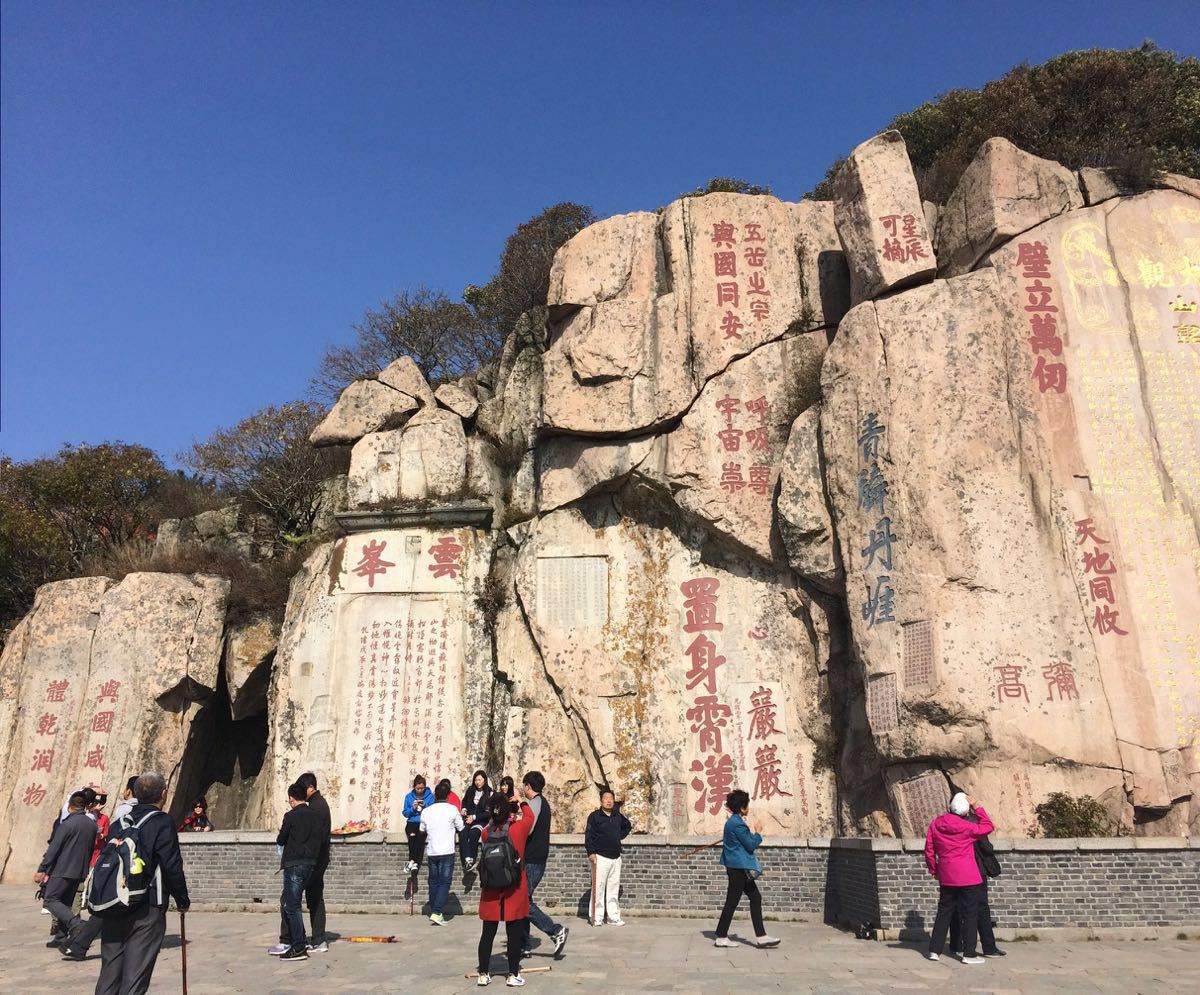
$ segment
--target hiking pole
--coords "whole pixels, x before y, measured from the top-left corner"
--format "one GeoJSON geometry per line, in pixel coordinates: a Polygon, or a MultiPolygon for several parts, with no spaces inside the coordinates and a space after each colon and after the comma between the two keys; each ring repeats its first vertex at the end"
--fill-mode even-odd
{"type": "Polygon", "coordinates": [[[700,846],[680,855],[677,859],[682,859],[696,854],[702,851],[722,844],[724,839],[720,839],[711,843],[700,846]]]}
{"type": "Polygon", "coordinates": [[[187,972],[186,949],[187,943],[186,936],[185,919],[186,913],[180,909],[180,930],[182,966],[182,989],[183,995],[187,995],[188,991],[187,984],[187,972]]]}

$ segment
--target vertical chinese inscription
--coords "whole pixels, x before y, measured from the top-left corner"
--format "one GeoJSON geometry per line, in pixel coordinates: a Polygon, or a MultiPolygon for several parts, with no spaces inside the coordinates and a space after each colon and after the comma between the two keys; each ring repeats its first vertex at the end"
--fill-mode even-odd
{"type": "Polygon", "coordinates": [[[1091,517],[1075,521],[1077,545],[1091,544],[1091,551],[1082,550],[1082,566],[1083,574],[1088,583],[1088,593],[1095,610],[1089,622],[1097,635],[1115,634],[1121,636],[1127,636],[1129,632],[1119,626],[1120,611],[1114,608],[1116,601],[1113,580],[1118,574],[1117,565],[1110,552],[1102,549],[1109,541],[1100,537],[1091,517]]]}
{"type": "Polygon", "coordinates": [[[1063,395],[1067,385],[1067,365],[1061,361],[1063,342],[1059,334],[1056,316],[1059,310],[1056,304],[1051,279],[1049,254],[1046,245],[1040,241],[1018,243],[1016,263],[1020,270],[1026,302],[1023,307],[1026,314],[1030,333],[1027,341],[1031,352],[1036,359],[1032,374],[1041,393],[1054,392],[1063,395]]]}
{"type": "Polygon", "coordinates": [[[904,813],[907,831],[911,833],[923,833],[930,822],[947,809],[948,793],[944,777],[940,774],[931,772],[901,783],[898,787],[899,800],[904,813]]]}
{"type": "Polygon", "coordinates": [[[726,426],[716,433],[722,455],[719,486],[729,494],[734,495],[747,488],[759,498],[768,500],[774,486],[770,452],[771,444],[767,415],[771,406],[764,395],[746,400],[726,395],[714,403],[726,426]]]}
{"type": "Polygon", "coordinates": [[[867,600],[861,605],[861,614],[868,627],[895,622],[894,605],[895,594],[891,584],[893,565],[893,546],[899,541],[892,531],[892,521],[887,512],[888,482],[881,472],[879,462],[879,444],[886,430],[875,412],[869,412],[863,419],[858,431],[858,445],[861,451],[861,462],[858,477],[858,508],[879,516],[874,527],[870,529],[865,546],[860,550],[867,587],[867,600]]]}
{"type": "Polygon", "coordinates": [[[695,812],[716,815],[735,781],[733,761],[724,743],[732,710],[718,695],[718,670],[727,662],[708,633],[721,634],[725,626],[718,618],[717,593],[721,584],[717,578],[702,577],[681,583],[680,590],[684,597],[684,617],[682,632],[693,637],[684,652],[691,662],[685,675],[686,689],[696,693],[685,715],[692,733],[697,734],[697,753],[691,761],[690,770],[694,775],[690,784],[697,795],[693,805],[695,812]]]}
{"type": "Polygon", "coordinates": [[[880,250],[884,260],[899,262],[917,260],[928,256],[923,243],[926,239],[922,221],[920,231],[917,218],[911,214],[900,215],[894,214],[878,217],[884,231],[884,239],[880,250]]]}
{"type": "Polygon", "coordinates": [[[872,731],[877,733],[894,731],[899,728],[897,680],[895,674],[884,674],[872,678],[867,685],[867,705],[868,717],[872,731]]]}
{"type": "Polygon", "coordinates": [[[609,621],[609,582],[608,559],[603,556],[581,556],[559,557],[545,556],[537,559],[537,615],[539,625],[561,631],[577,628],[600,628],[609,621]]]}
{"type": "Polygon", "coordinates": [[[713,224],[711,235],[713,272],[716,279],[715,300],[718,309],[725,308],[719,324],[724,340],[740,341],[745,324],[743,317],[748,317],[750,321],[764,321],[769,317],[771,292],[766,277],[767,240],[759,223],[744,223],[740,232],[735,224],[722,220],[713,224]]]}

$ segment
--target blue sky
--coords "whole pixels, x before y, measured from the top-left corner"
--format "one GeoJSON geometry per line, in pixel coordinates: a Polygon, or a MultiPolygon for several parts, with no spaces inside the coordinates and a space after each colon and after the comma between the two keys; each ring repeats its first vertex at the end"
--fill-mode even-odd
{"type": "Polygon", "coordinates": [[[1022,61],[1035,63],[1072,48],[1137,46],[1146,37],[1184,55],[1200,52],[1200,22],[1193,2],[1111,5],[1072,3],[589,3],[69,3],[5,0],[2,6],[2,212],[0,216],[0,451],[21,459],[55,451],[63,442],[140,441],[168,457],[265,404],[300,398],[325,346],[350,339],[350,325],[385,296],[422,283],[458,294],[465,284],[489,279],[505,238],[516,225],[560,199],[590,204],[601,215],[658,207],[715,175],[737,175],[794,200],[819,180],[830,162],[899,114],[953,87],[981,85],[1022,61]]]}

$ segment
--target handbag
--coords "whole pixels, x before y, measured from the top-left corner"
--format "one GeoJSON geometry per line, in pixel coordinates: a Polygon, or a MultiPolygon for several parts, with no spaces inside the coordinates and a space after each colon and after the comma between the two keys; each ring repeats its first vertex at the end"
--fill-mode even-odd
{"type": "Polygon", "coordinates": [[[984,870],[986,874],[989,878],[997,878],[1001,876],[1002,870],[1000,863],[994,853],[989,851],[981,853],[981,858],[984,870]]]}

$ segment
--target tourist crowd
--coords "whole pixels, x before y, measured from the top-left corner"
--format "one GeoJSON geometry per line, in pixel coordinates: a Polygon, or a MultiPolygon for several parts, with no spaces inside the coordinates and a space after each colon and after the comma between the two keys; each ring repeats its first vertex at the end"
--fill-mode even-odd
{"type": "MultiPolygon", "coordinates": [[[[166,911],[171,898],[183,914],[190,904],[177,832],[212,830],[204,798],[198,799],[179,827],[164,811],[168,789],[162,775],[152,772],[130,778],[110,820],[103,812],[108,797],[91,787],[72,792],[62,807],[35,878],[44,909],[52,918],[51,946],[69,960],[84,960],[97,937],[101,940],[101,966],[96,995],[131,995],[147,991],[166,928],[166,911]],[[92,914],[83,920],[81,902],[92,914]]],[[[490,985],[492,949],[502,922],[506,937],[507,987],[522,987],[521,960],[530,956],[534,926],[550,939],[555,957],[563,954],[570,928],[553,921],[533,900],[549,860],[552,814],[544,776],[536,770],[525,773],[519,793],[513,779],[505,775],[493,789],[486,772],[478,770],[460,798],[445,778],[430,790],[424,775],[417,775],[403,801],[410,895],[415,894],[421,863],[428,865],[429,922],[442,927],[457,855],[463,874],[479,877],[477,984],[490,985]]],[[[965,964],[983,963],[975,949],[978,935],[984,956],[1000,956],[992,929],[986,881],[1000,871],[987,837],[994,828],[985,810],[962,793],[954,794],[947,812],[930,822],[925,849],[926,866],[939,883],[939,899],[927,956],[939,960],[947,936],[965,964]]],[[[331,814],[313,773],[304,773],[288,789],[288,807],[275,842],[283,877],[279,942],[267,952],[283,961],[297,961],[328,950],[323,882],[330,863],[331,814]],[[311,929],[306,933],[303,907],[307,907],[311,929]]],[[[727,892],[714,935],[716,947],[733,947],[728,931],[743,896],[748,899],[756,947],[769,948],[781,943],[765,931],[759,882],[763,872],[755,853],[762,844],[761,824],[749,819],[750,797],[743,789],[728,793],[720,863],[726,870],[727,892]]],[[[619,905],[622,842],[632,829],[609,788],[603,787],[598,808],[586,820],[585,849],[592,867],[589,919],[592,926],[624,926],[619,905]]]]}

